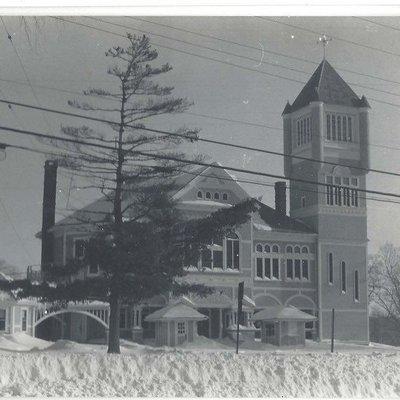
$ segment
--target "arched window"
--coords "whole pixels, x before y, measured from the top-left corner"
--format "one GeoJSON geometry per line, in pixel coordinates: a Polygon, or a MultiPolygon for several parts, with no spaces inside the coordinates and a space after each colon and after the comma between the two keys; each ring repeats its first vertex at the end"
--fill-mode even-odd
{"type": "Polygon", "coordinates": [[[197,194],[197,198],[201,199],[202,197],[203,199],[203,195],[201,191],[198,191],[197,194]]]}
{"type": "Polygon", "coordinates": [[[264,249],[266,253],[270,253],[271,251],[271,249],[269,245],[265,245],[264,249]]]}
{"type": "Polygon", "coordinates": [[[219,200],[220,196],[218,192],[215,192],[214,195],[214,199],[219,200]]]}
{"type": "Polygon", "coordinates": [[[295,246],[294,249],[294,253],[300,253],[300,247],[299,246],[295,246]]]}
{"type": "Polygon", "coordinates": [[[204,196],[208,199],[211,199],[211,193],[210,192],[206,192],[206,196],[204,196]]]}
{"type": "Polygon", "coordinates": [[[344,294],[346,291],[346,265],[344,261],[342,261],[341,266],[341,289],[344,294]]]}
{"type": "Polygon", "coordinates": [[[304,254],[308,254],[309,252],[308,247],[307,246],[303,246],[301,250],[302,253],[304,254]]]}
{"type": "Polygon", "coordinates": [[[257,244],[256,247],[256,251],[258,252],[262,252],[263,250],[263,248],[261,244],[257,244]]]}
{"type": "Polygon", "coordinates": [[[277,245],[273,245],[272,248],[272,252],[274,253],[278,253],[279,251],[279,246],[277,245]]]}
{"type": "Polygon", "coordinates": [[[355,301],[359,301],[359,283],[358,270],[355,270],[354,275],[354,297],[355,301]]]}
{"type": "Polygon", "coordinates": [[[224,200],[228,200],[228,196],[227,193],[223,193],[222,197],[223,199],[224,200]]]}
{"type": "Polygon", "coordinates": [[[286,253],[293,253],[293,247],[291,246],[286,246],[286,253]]]}

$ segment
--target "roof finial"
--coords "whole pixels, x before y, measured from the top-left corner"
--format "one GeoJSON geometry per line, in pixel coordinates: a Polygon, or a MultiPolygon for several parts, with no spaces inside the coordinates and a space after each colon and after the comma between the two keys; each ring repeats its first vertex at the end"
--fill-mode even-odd
{"type": "Polygon", "coordinates": [[[323,44],[323,60],[327,59],[326,58],[326,47],[329,42],[333,39],[325,34],[324,33],[321,37],[320,35],[318,42],[323,44]]]}

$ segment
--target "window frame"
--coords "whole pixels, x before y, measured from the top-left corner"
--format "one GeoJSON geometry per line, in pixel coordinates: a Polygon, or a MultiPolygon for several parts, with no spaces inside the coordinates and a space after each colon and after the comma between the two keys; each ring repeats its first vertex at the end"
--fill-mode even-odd
{"type": "Polygon", "coordinates": [[[226,237],[222,238],[221,244],[216,243],[212,243],[206,246],[206,248],[201,251],[197,266],[200,271],[202,270],[221,271],[240,271],[241,249],[241,245],[239,235],[235,234],[236,237],[226,237]],[[207,250],[211,252],[210,267],[203,265],[203,251],[207,250]],[[214,265],[214,252],[222,252],[222,265],[220,266],[214,265]],[[232,266],[228,266],[228,242],[232,242],[231,249],[231,258],[233,263],[232,266]],[[238,253],[236,258],[235,247],[238,253]],[[236,259],[237,261],[237,268],[236,265],[236,259]]]}
{"type": "Polygon", "coordinates": [[[359,302],[360,300],[359,283],[359,274],[358,270],[355,270],[354,273],[354,300],[355,302],[359,302]]]}
{"type": "Polygon", "coordinates": [[[352,120],[357,117],[354,115],[341,112],[328,111],[325,113],[326,117],[326,135],[325,139],[330,142],[347,143],[345,142],[353,143],[354,138],[356,133],[354,129],[355,125],[352,120]]]}
{"type": "Polygon", "coordinates": [[[177,321],[176,328],[176,332],[177,336],[186,336],[188,332],[187,322],[185,321],[177,321]]]}
{"type": "Polygon", "coordinates": [[[23,332],[27,332],[28,330],[28,324],[29,312],[28,308],[21,308],[21,331],[23,332]],[[26,315],[25,324],[25,330],[24,327],[24,314],[26,315]]]}
{"type": "Polygon", "coordinates": [[[73,259],[76,259],[83,260],[86,254],[86,247],[90,238],[90,236],[78,236],[73,238],[73,259]],[[81,241],[85,242],[86,246],[85,244],[84,252],[83,256],[77,257],[76,252],[76,242],[79,242],[77,241],[81,241]]]}
{"type": "Polygon", "coordinates": [[[4,318],[0,317],[0,328],[0,332],[5,332],[7,329],[7,308],[0,308],[0,311],[4,311],[4,318]],[[2,323],[1,321],[3,321],[4,325],[4,329],[2,329],[2,323]]]}
{"type": "Polygon", "coordinates": [[[342,294],[346,294],[347,290],[347,276],[346,263],[345,261],[341,261],[341,292],[342,294]]]}
{"type": "Polygon", "coordinates": [[[333,254],[334,253],[330,252],[328,254],[328,285],[333,286],[334,284],[334,259],[333,254]]]}

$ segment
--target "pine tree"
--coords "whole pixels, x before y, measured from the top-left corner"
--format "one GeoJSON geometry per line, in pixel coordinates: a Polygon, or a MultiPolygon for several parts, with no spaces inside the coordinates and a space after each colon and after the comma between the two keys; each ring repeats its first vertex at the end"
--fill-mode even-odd
{"type": "Polygon", "coordinates": [[[152,66],[158,55],[156,50],[151,48],[149,38],[145,36],[138,37],[127,34],[128,47],[114,47],[106,52],[106,56],[112,58],[115,63],[107,73],[118,82],[114,89],[91,88],[83,92],[89,97],[97,97],[100,105],[75,100],[68,102],[71,106],[83,111],[118,116],[118,122],[105,125],[114,133],[102,134],[100,127],[92,128],[85,126],[63,126],[62,131],[66,136],[115,146],[115,150],[100,150],[81,145],[53,143],[62,150],[68,150],[70,156],[60,159],[64,166],[72,169],[74,173],[89,176],[94,182],[88,186],[100,189],[105,199],[112,204],[112,211],[99,216],[81,213],[78,217],[83,224],[91,226],[92,237],[87,246],[85,260],[73,260],[64,266],[48,266],[45,271],[45,281],[38,285],[25,281],[15,281],[8,285],[8,289],[17,289],[20,297],[34,296],[43,301],[61,304],[73,301],[101,300],[110,303],[110,317],[108,353],[119,353],[119,313],[121,303],[136,304],[157,294],[171,292],[177,294],[192,291],[207,293],[208,289],[200,285],[189,285],[184,282],[185,265],[195,265],[203,248],[212,240],[220,238],[247,220],[249,213],[255,208],[255,203],[249,200],[231,208],[221,210],[206,218],[195,220],[188,220],[180,213],[171,197],[175,185],[175,180],[187,167],[185,154],[176,151],[178,145],[187,139],[190,143],[196,139],[198,131],[182,128],[176,131],[180,137],[151,133],[143,129],[151,117],[182,112],[191,105],[186,99],[172,97],[173,87],[159,85],[153,80],[171,70],[171,65],[152,66]],[[89,265],[100,270],[98,278],[83,280],[77,275],[89,265]],[[182,162],[163,160],[162,155],[173,156],[182,162]],[[110,107],[111,101],[116,106],[110,107]]]}

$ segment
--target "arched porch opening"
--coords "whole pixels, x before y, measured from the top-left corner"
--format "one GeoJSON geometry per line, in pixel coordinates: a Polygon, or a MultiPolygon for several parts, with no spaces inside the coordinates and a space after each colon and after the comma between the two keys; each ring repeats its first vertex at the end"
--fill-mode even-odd
{"type": "Polygon", "coordinates": [[[81,310],[70,310],[66,309],[46,314],[36,321],[34,325],[35,337],[46,340],[55,341],[60,339],[64,339],[84,343],[90,342],[95,343],[105,343],[108,330],[108,326],[105,322],[95,315],[87,311],[81,310]]]}

